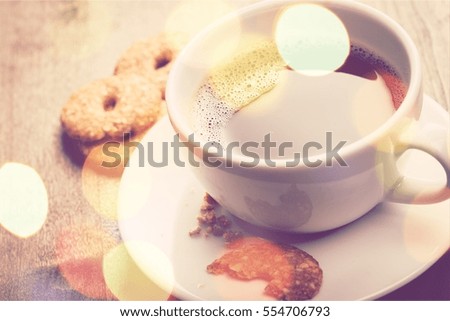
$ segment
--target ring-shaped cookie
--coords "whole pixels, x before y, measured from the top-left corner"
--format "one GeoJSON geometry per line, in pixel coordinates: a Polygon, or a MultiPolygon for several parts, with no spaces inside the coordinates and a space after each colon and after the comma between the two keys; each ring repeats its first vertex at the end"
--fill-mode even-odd
{"type": "Polygon", "coordinates": [[[134,74],[122,74],[94,81],[74,93],[63,108],[61,115],[61,122],[68,135],[83,142],[93,142],[108,138],[117,139],[122,137],[124,133],[137,133],[151,126],[158,119],[161,106],[161,98],[160,89],[145,78],[134,74]]]}
{"type": "Polygon", "coordinates": [[[181,47],[182,40],[178,39],[174,36],[172,37],[164,35],[137,42],[127,49],[123,55],[119,59],[114,70],[114,74],[139,74],[147,78],[153,83],[157,84],[161,92],[162,99],[164,97],[166,84],[168,75],[174,60],[179,52],[181,47]]]}

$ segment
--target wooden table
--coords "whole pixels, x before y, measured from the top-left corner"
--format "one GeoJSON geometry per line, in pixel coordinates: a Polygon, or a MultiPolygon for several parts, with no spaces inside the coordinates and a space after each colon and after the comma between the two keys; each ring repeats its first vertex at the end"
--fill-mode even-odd
{"type": "MultiPolygon", "coordinates": [[[[82,161],[62,134],[59,118],[61,108],[73,91],[95,79],[111,75],[116,61],[122,52],[135,41],[159,33],[176,4],[176,1],[118,2],[96,2],[90,5],[81,1],[57,2],[31,2],[1,1],[0,9],[0,166],[7,162],[22,163],[34,168],[43,180],[48,194],[49,208],[45,224],[37,233],[27,237],[19,237],[0,226],[0,300],[44,300],[135,299],[148,298],[124,293],[113,295],[105,284],[102,266],[103,258],[109,250],[121,242],[115,215],[115,200],[118,178],[101,180],[87,170],[82,171],[82,161]]],[[[445,107],[449,107],[450,75],[450,1],[414,1],[365,1],[396,19],[409,33],[419,48],[423,62],[425,91],[445,107]]],[[[421,276],[398,290],[382,298],[384,300],[450,300],[450,251],[421,276]]],[[[250,1],[234,1],[231,5],[238,6],[250,1]]],[[[116,275],[116,282],[127,282],[116,275]]],[[[25,200],[31,195],[19,195],[25,200]]],[[[202,20],[201,15],[192,21],[202,20]]],[[[122,252],[122,260],[127,259],[122,252]]]]}

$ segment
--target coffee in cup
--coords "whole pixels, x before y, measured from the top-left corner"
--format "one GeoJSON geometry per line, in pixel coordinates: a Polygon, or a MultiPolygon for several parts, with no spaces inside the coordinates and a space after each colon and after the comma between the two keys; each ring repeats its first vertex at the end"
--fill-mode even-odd
{"type": "MultiPolygon", "coordinates": [[[[239,53],[229,61],[214,69],[197,91],[192,107],[197,135],[202,139],[219,145],[223,148],[231,144],[241,147],[250,142],[254,144],[252,149],[237,148],[236,150],[252,155],[257,160],[265,157],[290,159],[299,155],[305,145],[314,143],[310,146],[326,146],[327,131],[334,141],[353,142],[372,132],[387,120],[401,104],[406,94],[407,89],[398,72],[381,57],[355,44],[351,46],[348,57],[337,70],[321,75],[305,75],[294,70],[287,65],[279,54],[275,44],[269,40],[261,40],[239,53]],[[271,141],[275,144],[267,156],[262,146],[266,135],[270,135],[271,141]],[[284,145],[291,148],[283,148],[281,156],[276,147],[284,145]]],[[[310,148],[309,155],[322,152],[317,148],[310,148]]]]}

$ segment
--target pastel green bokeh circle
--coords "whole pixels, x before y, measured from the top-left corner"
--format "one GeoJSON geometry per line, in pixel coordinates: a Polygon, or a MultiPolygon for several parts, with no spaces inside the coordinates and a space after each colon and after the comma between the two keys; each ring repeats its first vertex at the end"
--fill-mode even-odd
{"type": "Polygon", "coordinates": [[[298,4],[285,9],[278,18],[275,28],[275,39],[278,50],[280,54],[290,68],[306,75],[323,75],[334,71],[343,65],[350,51],[350,41],[346,28],[340,19],[330,10],[318,5],[308,4],[298,4]]]}

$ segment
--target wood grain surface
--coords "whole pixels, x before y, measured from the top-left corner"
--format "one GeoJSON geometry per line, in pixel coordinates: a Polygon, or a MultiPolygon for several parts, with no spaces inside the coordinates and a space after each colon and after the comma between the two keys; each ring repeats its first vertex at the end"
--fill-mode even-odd
{"type": "MultiPolygon", "coordinates": [[[[114,198],[118,179],[113,178],[108,181],[92,178],[88,172],[82,173],[82,160],[63,133],[60,124],[60,111],[72,92],[93,80],[111,75],[117,59],[133,42],[160,33],[178,1],[120,1],[110,2],[96,1],[94,6],[88,6],[84,1],[34,2],[0,1],[0,167],[7,162],[16,162],[29,165],[39,173],[47,189],[50,209],[45,223],[39,232],[27,238],[19,238],[0,225],[0,300],[64,300],[115,299],[103,282],[101,258],[115,245],[121,241],[113,210],[104,209],[115,202],[114,198]],[[103,190],[106,185],[110,186],[108,191],[103,190]]],[[[425,92],[438,101],[445,108],[449,107],[450,83],[450,1],[400,1],[364,1],[393,17],[407,30],[420,50],[423,63],[425,92]]],[[[396,291],[382,298],[388,300],[450,300],[450,252],[442,258],[420,277],[396,291]]],[[[233,1],[232,6],[240,6],[253,1],[233,1]]],[[[20,195],[25,199],[31,195],[20,195]]]]}

